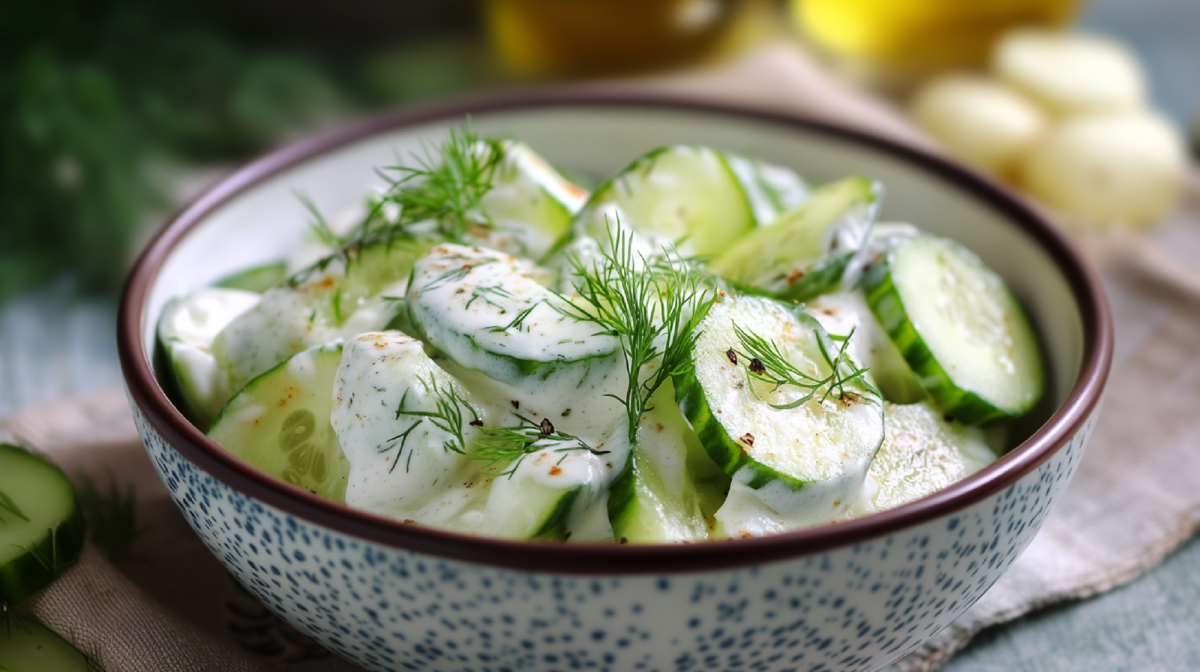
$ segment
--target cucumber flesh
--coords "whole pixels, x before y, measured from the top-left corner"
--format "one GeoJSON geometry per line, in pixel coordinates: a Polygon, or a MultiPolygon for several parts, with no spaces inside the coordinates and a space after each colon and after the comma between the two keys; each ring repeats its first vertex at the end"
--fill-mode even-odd
{"type": "MultiPolygon", "coordinates": [[[[740,296],[715,304],[701,323],[690,370],[675,379],[681,409],[712,459],[732,477],[730,494],[716,517],[728,536],[764,533],[764,527],[742,523],[760,514],[778,522],[780,530],[827,522],[843,514],[861,489],[870,461],[883,439],[883,407],[877,393],[859,378],[852,379],[826,395],[827,385],[802,402],[808,390],[789,384],[778,387],[751,377],[748,370],[755,362],[743,354],[748,349],[732,326],[736,325],[774,344],[793,366],[819,379],[829,376],[839,348],[814,318],[801,311],[762,297],[740,296]],[[830,358],[821,355],[821,346],[830,358]]],[[[837,361],[839,375],[846,377],[853,367],[851,362],[837,361]]]]}
{"type": "Polygon", "coordinates": [[[864,245],[876,212],[881,186],[862,177],[852,177],[822,186],[796,207],[780,215],[773,225],[756,229],[725,248],[708,264],[708,268],[748,292],[759,293],[783,299],[802,301],[827,291],[839,283],[849,263],[864,245]]]}
{"type": "Polygon", "coordinates": [[[209,438],[233,454],[268,474],[335,502],[344,503],[349,467],[330,422],[331,393],[344,346],[339,342],[302,351],[251,381],[226,404],[208,431],[209,438]]]}
{"type": "Polygon", "coordinates": [[[978,471],[997,459],[982,430],[945,419],[940,411],[929,401],[906,405],[888,405],[886,412],[886,437],[870,468],[863,496],[849,512],[855,518],[901,505],[931,494],[978,471]]]}
{"type": "MultiPolygon", "coordinates": [[[[729,478],[709,457],[675,404],[673,387],[667,382],[651,401],[651,409],[642,417],[628,458],[612,483],[607,504],[614,537],[621,543],[684,543],[708,540],[709,522],[723,501],[729,485],[729,478]]],[[[628,433],[623,422],[610,441],[627,440],[628,433]]]]}
{"type": "Polygon", "coordinates": [[[287,277],[287,264],[284,260],[253,267],[228,275],[214,283],[214,287],[228,289],[241,290],[260,294],[284,281],[287,277]]]}
{"type": "Polygon", "coordinates": [[[461,366],[478,370],[492,378],[524,390],[546,392],[555,385],[561,392],[560,397],[607,393],[613,385],[624,385],[621,375],[624,367],[619,341],[615,337],[597,334],[597,326],[563,315],[557,307],[564,300],[542,286],[528,272],[528,266],[508,255],[481,248],[443,243],[416,262],[407,297],[411,324],[424,340],[461,366]]]}
{"type": "Polygon", "coordinates": [[[873,315],[861,291],[855,290],[824,294],[805,303],[805,311],[816,318],[830,335],[837,338],[850,337],[848,353],[853,360],[868,369],[867,376],[889,402],[902,404],[915,403],[927,397],[925,390],[899,351],[873,315]]]}
{"type": "Polygon", "coordinates": [[[433,246],[430,241],[413,240],[372,246],[350,252],[349,257],[333,256],[292,276],[284,283],[266,292],[257,305],[238,316],[219,333],[213,344],[213,351],[219,365],[228,372],[232,387],[235,391],[255,377],[302,350],[367,331],[383,329],[403,307],[402,302],[386,297],[401,297],[414,260],[433,246]]]}
{"type": "Polygon", "coordinates": [[[467,232],[482,245],[511,254],[540,260],[562,236],[568,232],[573,218],[587,200],[589,193],[568,181],[525,143],[505,140],[497,141],[503,157],[496,170],[491,188],[480,200],[480,209],[491,219],[492,228],[479,227],[467,232]]]}
{"type": "Polygon", "coordinates": [[[973,253],[952,240],[925,235],[894,238],[888,252],[864,271],[863,286],[872,311],[937,405],[945,413],[966,424],[981,424],[1025,414],[1040,400],[1045,385],[1040,347],[1022,308],[1002,279],[973,253]]]}
{"type": "Polygon", "coordinates": [[[807,198],[811,190],[808,184],[796,173],[788,168],[779,166],[729,153],[724,153],[726,162],[738,181],[751,207],[758,226],[767,226],[773,224],[781,213],[791,210],[807,198]]]}
{"type": "Polygon", "coordinates": [[[73,486],[58,467],[20,447],[0,443],[0,606],[14,607],[49,584],[76,563],[82,550],[85,534],[83,518],[78,510],[73,486]]]}
{"type": "Polygon", "coordinates": [[[234,289],[213,288],[201,290],[171,300],[164,308],[157,326],[157,336],[169,363],[168,374],[177,391],[184,415],[201,429],[207,428],[233,392],[232,385],[228,372],[219,366],[213,352],[213,342],[219,332],[239,315],[251,309],[259,300],[259,295],[252,292],[234,289]]]}
{"type": "Polygon", "coordinates": [[[0,621],[0,672],[90,672],[99,669],[89,658],[57,634],[36,621],[8,612],[0,621]]]}
{"type": "Polygon", "coordinates": [[[672,146],[655,150],[637,159],[598,188],[576,218],[573,226],[575,234],[606,241],[619,216],[621,225],[651,239],[656,248],[665,243],[677,243],[682,253],[705,256],[719,253],[756,226],[755,214],[746,193],[721,152],[702,146],[672,146]]]}

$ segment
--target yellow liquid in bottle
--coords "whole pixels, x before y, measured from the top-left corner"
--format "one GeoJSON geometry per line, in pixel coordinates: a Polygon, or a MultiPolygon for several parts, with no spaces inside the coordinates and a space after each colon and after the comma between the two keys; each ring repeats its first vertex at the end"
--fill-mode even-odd
{"type": "Polygon", "coordinates": [[[732,14],[733,0],[488,0],[483,4],[489,34],[505,65],[514,72],[529,75],[597,74],[649,68],[683,60],[698,54],[718,37],[732,14]]]}
{"type": "Polygon", "coordinates": [[[995,39],[1008,29],[1018,26],[1060,26],[1073,17],[1079,0],[791,0],[794,14],[803,32],[818,46],[840,57],[909,74],[923,74],[940,70],[984,65],[995,39]]]}

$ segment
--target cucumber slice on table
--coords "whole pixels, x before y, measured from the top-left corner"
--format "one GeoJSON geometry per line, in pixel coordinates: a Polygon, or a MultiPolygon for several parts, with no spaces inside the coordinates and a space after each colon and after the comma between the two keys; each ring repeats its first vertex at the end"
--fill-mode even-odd
{"type": "Polygon", "coordinates": [[[0,672],[93,672],[100,669],[94,662],[61,637],[36,621],[10,613],[0,620],[0,672]]]}
{"type": "Polygon", "coordinates": [[[525,143],[509,140],[493,141],[503,154],[493,177],[492,185],[480,201],[480,209],[491,219],[492,228],[473,229],[469,233],[485,246],[519,256],[541,259],[561,237],[569,231],[572,220],[588,199],[588,192],[570,182],[525,143]]]}
{"type": "Polygon", "coordinates": [[[212,350],[213,342],[219,332],[239,315],[252,308],[259,300],[260,296],[252,292],[233,289],[209,288],[172,299],[164,308],[157,326],[157,337],[169,364],[167,371],[178,394],[183,413],[201,429],[207,428],[233,392],[228,372],[219,366],[212,350]]]}
{"type": "Polygon", "coordinates": [[[84,522],[77,505],[73,486],[58,467],[20,447],[0,443],[0,605],[15,606],[48,585],[77,562],[84,542],[84,522]]]}
{"type": "Polygon", "coordinates": [[[594,192],[575,220],[574,233],[605,241],[619,216],[620,224],[656,241],[676,242],[685,253],[708,256],[726,249],[737,239],[756,226],[754,209],[746,193],[724,154],[711,148],[699,146],[672,146],[657,149],[639,158],[605,182],[594,192]]]}
{"type": "Polygon", "coordinates": [[[883,439],[883,405],[876,392],[853,372],[853,364],[838,357],[839,348],[814,318],[801,311],[763,297],[739,296],[715,304],[701,323],[690,370],[675,379],[679,406],[712,459],[732,477],[729,496],[716,517],[725,534],[732,536],[764,534],[833,520],[846,511],[860,491],[871,460],[883,439]],[[751,355],[764,349],[747,342],[756,335],[797,371],[823,381],[836,372],[841,385],[827,382],[810,389],[794,384],[775,385],[757,378],[752,372],[772,374],[779,368],[751,355]]]}
{"type": "MultiPolygon", "coordinates": [[[[712,517],[723,501],[729,486],[729,476],[712,461],[674,402],[673,386],[669,382],[657,391],[651,402],[651,409],[641,419],[633,446],[624,465],[612,480],[607,505],[614,536],[620,543],[684,543],[707,540],[712,517]]],[[[613,440],[628,440],[623,423],[613,440]]]]}
{"type": "Polygon", "coordinates": [[[861,177],[853,177],[818,188],[799,205],[781,215],[771,226],[755,229],[720,251],[708,264],[708,268],[748,292],[768,295],[783,299],[802,301],[827,291],[839,283],[851,260],[864,244],[876,212],[880,190],[879,184],[861,177]]]}
{"type": "Polygon", "coordinates": [[[940,410],[928,401],[904,405],[888,404],[886,411],[886,437],[870,467],[863,497],[851,508],[850,515],[856,517],[902,505],[933,493],[973,474],[996,460],[997,456],[988,443],[984,430],[945,419],[940,410]]]}
{"type": "Polygon", "coordinates": [[[209,438],[233,454],[272,476],[339,503],[344,502],[349,467],[330,422],[331,392],[344,347],[340,343],[318,346],[297,354],[251,381],[226,404],[207,432],[209,438]]]}
{"type": "Polygon", "coordinates": [[[452,361],[523,390],[547,390],[549,386],[558,386],[559,398],[606,394],[614,384],[625,385],[621,377],[625,365],[617,338],[598,334],[596,324],[577,321],[559,312],[564,300],[531,278],[528,266],[510,256],[482,248],[443,243],[416,262],[408,291],[408,310],[412,326],[427,343],[446,354],[452,361]]]}
{"type": "Polygon", "coordinates": [[[383,329],[403,307],[402,302],[389,297],[401,297],[414,260],[433,246],[430,240],[405,240],[377,244],[330,257],[290,277],[286,282],[267,291],[256,305],[233,320],[219,333],[213,344],[213,352],[220,366],[227,371],[235,391],[255,377],[302,350],[367,331],[383,329]]]}
{"type": "Polygon", "coordinates": [[[968,425],[1021,416],[1035,406],[1043,394],[1044,373],[1038,341],[1022,308],[998,274],[991,270],[972,252],[952,240],[924,235],[894,237],[887,252],[864,271],[863,286],[871,309],[939,408],[945,413],[968,425]]]}

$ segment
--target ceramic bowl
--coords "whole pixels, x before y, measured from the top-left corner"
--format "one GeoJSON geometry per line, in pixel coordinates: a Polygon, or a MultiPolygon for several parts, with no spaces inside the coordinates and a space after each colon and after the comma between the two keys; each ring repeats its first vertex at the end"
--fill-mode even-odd
{"type": "Polygon", "coordinates": [[[330,649],[372,670],[867,670],[877,669],[898,658],[955,620],[1000,577],[1032,539],[1075,471],[1095,421],[1111,351],[1111,321],[1099,282],[1051,225],[1000,187],[944,160],[860,133],[789,116],[662,100],[569,94],[478,101],[396,114],[284,148],[234,173],[187,207],[153,240],[133,270],[120,309],[118,346],[137,425],[154,465],[189,523],[238,581],[274,612],[330,649]],[[601,177],[655,146],[672,143],[705,143],[792,167],[818,183],[858,172],[879,179],[887,189],[883,218],[908,221],[965,243],[1005,277],[1027,307],[1043,340],[1049,369],[1048,403],[1019,446],[982,472],[919,501],[861,519],[765,538],[679,546],[551,544],[468,537],[404,524],[332,504],[236,460],[184,420],[156,382],[152,361],[155,319],[167,299],[264,260],[280,257],[298,245],[309,220],[298,192],[329,213],[359,202],[377,180],[373,170],[462,124],[468,113],[477,132],[521,137],[554,163],[601,177]]]}

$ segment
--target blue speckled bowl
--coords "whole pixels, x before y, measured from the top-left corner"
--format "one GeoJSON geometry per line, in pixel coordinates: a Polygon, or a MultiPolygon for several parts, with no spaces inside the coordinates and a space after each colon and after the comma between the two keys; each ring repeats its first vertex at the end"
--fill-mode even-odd
{"type": "Polygon", "coordinates": [[[995,184],[934,157],[861,134],[796,118],[704,105],[574,94],[498,99],[394,115],[288,147],[247,166],[189,205],[155,238],[132,272],[121,307],[118,344],[136,420],[147,450],[176,503],[204,542],[242,584],[272,610],[334,651],[373,670],[846,670],[877,670],[951,623],[992,585],[1030,542],[1079,463],[1095,419],[1112,349],[1110,316],[1097,279],[1046,221],[995,184]],[[377,180],[372,169],[461,123],[468,112],[480,132],[520,136],[555,163],[602,176],[656,145],[683,142],[715,145],[787,165],[818,181],[860,172],[882,180],[888,189],[884,218],[908,220],[966,243],[1009,280],[1036,322],[1046,348],[1051,382],[1047,404],[1020,446],[981,473],[924,499],[871,517],[768,538],[673,547],[527,543],[467,537],[392,521],[326,502],[237,461],[185,421],[156,383],[152,363],[155,319],[167,299],[257,262],[280,256],[298,244],[309,217],[295,194],[304,193],[327,213],[357,202],[377,180]]]}

